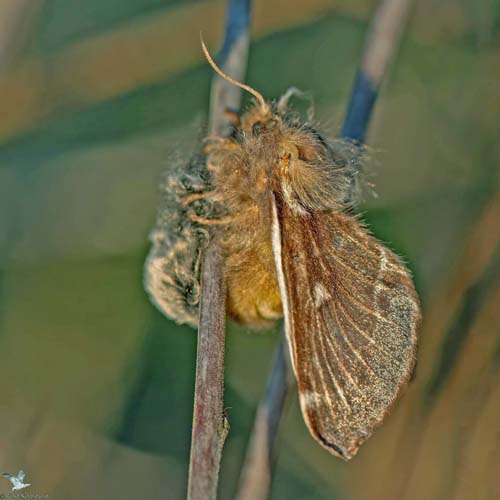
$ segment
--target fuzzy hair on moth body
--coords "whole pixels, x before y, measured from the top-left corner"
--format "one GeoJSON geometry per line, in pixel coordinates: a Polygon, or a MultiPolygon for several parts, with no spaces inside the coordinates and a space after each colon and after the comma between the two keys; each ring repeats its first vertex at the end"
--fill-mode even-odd
{"type": "Polygon", "coordinates": [[[359,447],[381,423],[408,382],[414,366],[420,305],[409,273],[400,259],[372,236],[353,213],[358,185],[360,150],[353,144],[340,139],[329,139],[314,125],[289,108],[287,100],[298,91],[291,89],[277,102],[267,103],[258,91],[228,77],[216,66],[202,41],[206,59],[221,77],[251,93],[257,101],[234,124],[233,134],[227,138],[212,138],[203,152],[168,177],[164,189],[164,203],[151,236],[152,247],[145,268],[145,285],[154,303],[168,316],[180,323],[196,325],[199,296],[200,261],[207,241],[207,225],[219,224],[222,249],[226,259],[227,313],[234,321],[255,328],[268,327],[284,315],[286,334],[305,422],[313,437],[332,454],[347,460],[355,455],[359,447]],[[181,181],[187,177],[193,181],[189,188],[181,181]]]}

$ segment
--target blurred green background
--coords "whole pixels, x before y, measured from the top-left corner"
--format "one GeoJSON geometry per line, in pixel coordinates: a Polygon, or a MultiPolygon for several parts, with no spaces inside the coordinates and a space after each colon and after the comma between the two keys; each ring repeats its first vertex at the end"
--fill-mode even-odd
{"type": "MultiPolygon", "coordinates": [[[[1,0],[0,17],[0,472],[26,470],[31,493],[47,494],[54,499],[180,499],[184,497],[190,439],[196,332],[165,319],[148,301],[142,286],[142,265],[148,250],[147,234],[154,223],[160,173],[168,167],[170,156],[195,148],[206,116],[211,72],[199,49],[200,29],[213,52],[222,41],[225,2],[220,0],[1,0]]],[[[500,199],[499,195],[500,125],[500,0],[419,0],[382,92],[368,137],[375,161],[370,173],[378,196],[367,195],[361,208],[374,233],[405,258],[414,273],[424,310],[417,378],[392,415],[349,465],[332,457],[309,438],[293,393],[279,440],[279,453],[272,493],[273,500],[378,499],[499,499],[500,458],[500,199]]],[[[378,3],[372,0],[255,0],[248,82],[271,99],[293,85],[312,93],[319,120],[333,134],[339,131],[371,14],[378,3]]],[[[220,486],[222,499],[232,498],[254,412],[266,380],[279,332],[254,333],[230,325],[227,338],[226,406],[231,428],[225,448],[220,486]]],[[[9,482],[0,477],[0,493],[8,492],[9,482]]]]}

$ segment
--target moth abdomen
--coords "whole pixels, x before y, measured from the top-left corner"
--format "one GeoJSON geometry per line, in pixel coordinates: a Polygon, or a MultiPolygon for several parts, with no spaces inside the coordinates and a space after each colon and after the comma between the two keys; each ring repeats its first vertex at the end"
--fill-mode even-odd
{"type": "Polygon", "coordinates": [[[185,164],[174,165],[165,176],[160,188],[160,201],[156,224],[150,235],[151,248],[145,263],[144,272],[144,285],[152,301],[160,311],[181,324],[186,323],[196,327],[198,320],[198,308],[200,296],[200,275],[201,255],[208,241],[209,233],[205,228],[193,220],[193,216],[210,217],[219,212],[220,208],[203,196],[213,188],[205,164],[204,155],[196,154],[185,164]],[[192,203],[186,203],[186,198],[195,197],[192,203]]]}

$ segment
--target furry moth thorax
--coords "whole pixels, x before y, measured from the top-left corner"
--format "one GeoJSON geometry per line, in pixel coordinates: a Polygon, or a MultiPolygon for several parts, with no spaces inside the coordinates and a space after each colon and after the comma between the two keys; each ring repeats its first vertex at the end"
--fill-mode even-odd
{"type": "Polygon", "coordinates": [[[360,151],[351,142],[335,139],[327,139],[315,124],[304,120],[299,114],[285,107],[285,101],[282,99],[276,103],[270,103],[268,109],[264,111],[256,104],[243,115],[231,138],[213,146],[209,155],[209,165],[213,165],[214,178],[218,188],[226,192],[232,189],[243,190],[258,203],[269,203],[270,192],[279,192],[285,202],[295,211],[303,214],[309,210],[341,209],[353,202],[360,157],[360,151]]]}

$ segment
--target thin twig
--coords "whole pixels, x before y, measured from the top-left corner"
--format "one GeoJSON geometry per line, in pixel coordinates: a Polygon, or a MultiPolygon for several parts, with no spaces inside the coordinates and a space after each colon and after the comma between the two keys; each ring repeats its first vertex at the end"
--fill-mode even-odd
{"type": "MultiPolygon", "coordinates": [[[[380,86],[389,64],[399,44],[401,34],[406,23],[413,0],[382,0],[374,15],[363,53],[362,61],[357,73],[342,130],[342,136],[358,143],[363,143],[380,86]]],[[[272,457],[286,395],[289,391],[293,378],[290,374],[291,368],[287,362],[285,349],[286,341],[284,333],[282,333],[265,393],[258,407],[237,493],[236,500],[265,500],[269,495],[273,464],[272,457]]]]}
{"type": "Polygon", "coordinates": [[[200,308],[200,327],[198,338],[194,409],[188,491],[188,498],[194,500],[207,498],[212,499],[216,498],[219,469],[222,451],[228,428],[223,415],[224,340],[225,334],[225,285],[223,277],[223,260],[217,240],[213,238],[206,251],[202,275],[202,294],[200,308]]]}
{"type": "Polygon", "coordinates": [[[367,38],[360,66],[356,76],[341,134],[344,137],[361,143],[364,142],[366,132],[378,94],[379,89],[393,56],[399,45],[401,35],[409,15],[413,0],[382,0],[374,15],[367,38]]]}
{"type": "Polygon", "coordinates": [[[267,497],[270,488],[272,471],[273,449],[277,434],[280,421],[287,395],[293,382],[293,376],[287,355],[286,337],[282,335],[274,358],[272,370],[267,384],[265,394],[258,408],[253,431],[248,447],[246,458],[241,475],[237,498],[239,500],[253,500],[267,497]]]}
{"type": "MultiPolygon", "coordinates": [[[[211,240],[205,252],[202,269],[200,315],[198,339],[192,436],[187,496],[188,500],[216,500],[218,481],[223,446],[228,430],[228,425],[223,413],[224,369],[224,350],[226,309],[225,305],[226,287],[224,277],[224,260],[218,240],[217,229],[211,232],[211,240]]],[[[225,73],[240,81],[245,78],[249,40],[248,30],[250,15],[250,0],[229,0],[224,44],[219,57],[219,64],[225,73]]],[[[212,81],[209,124],[209,135],[214,136],[227,136],[231,129],[225,110],[239,110],[241,91],[216,75],[212,81]]]]}
{"type": "MultiPolygon", "coordinates": [[[[218,65],[227,75],[240,82],[245,80],[248,56],[251,0],[228,0],[228,9],[224,42],[217,61],[218,65]]],[[[228,136],[231,131],[231,122],[225,114],[227,110],[238,111],[240,107],[241,95],[241,89],[224,80],[218,75],[214,75],[211,92],[210,103],[210,121],[209,125],[210,135],[219,136],[228,136]]]]}

